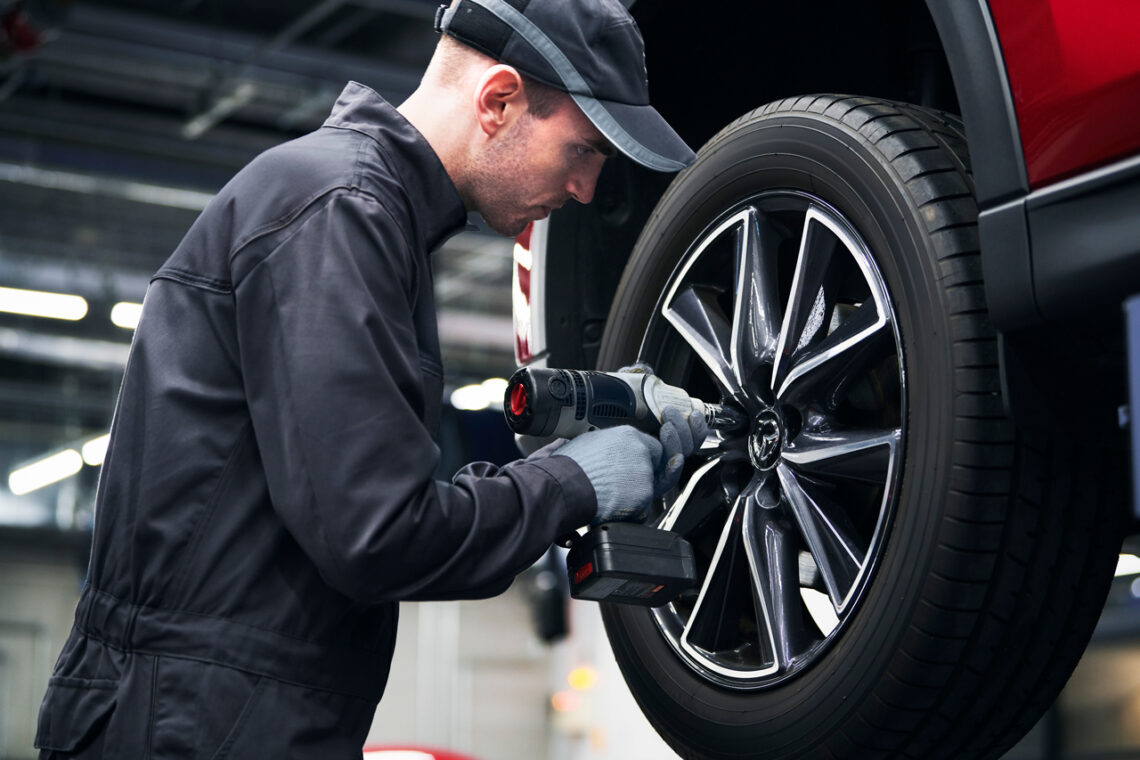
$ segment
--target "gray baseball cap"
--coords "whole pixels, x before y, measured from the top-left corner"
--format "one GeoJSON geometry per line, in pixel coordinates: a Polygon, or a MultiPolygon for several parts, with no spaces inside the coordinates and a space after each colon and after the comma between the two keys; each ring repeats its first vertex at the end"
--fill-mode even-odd
{"type": "Polygon", "coordinates": [[[568,93],[598,130],[622,153],[647,168],[668,173],[681,170],[695,159],[693,151],[650,104],[642,37],[632,17],[618,0],[461,0],[450,7],[441,5],[436,17],[436,29],[533,79],[568,93]]]}

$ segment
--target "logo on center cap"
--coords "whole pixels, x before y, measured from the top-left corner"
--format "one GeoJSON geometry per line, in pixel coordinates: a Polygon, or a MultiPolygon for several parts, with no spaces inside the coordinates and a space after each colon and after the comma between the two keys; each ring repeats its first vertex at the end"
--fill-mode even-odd
{"type": "Polygon", "coordinates": [[[752,463],[757,468],[763,470],[773,469],[779,459],[783,434],[783,429],[779,418],[773,411],[765,411],[758,416],[755,427],[749,439],[749,452],[752,463]]]}

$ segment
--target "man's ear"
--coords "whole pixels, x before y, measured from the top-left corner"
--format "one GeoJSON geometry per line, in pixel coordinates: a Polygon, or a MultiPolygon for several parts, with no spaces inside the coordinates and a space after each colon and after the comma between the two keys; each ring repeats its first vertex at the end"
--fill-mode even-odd
{"type": "Polygon", "coordinates": [[[498,64],[487,69],[478,81],[475,92],[475,106],[477,119],[482,130],[489,137],[494,136],[498,131],[512,123],[526,108],[526,100],[523,90],[522,77],[516,69],[508,65],[498,64]]]}

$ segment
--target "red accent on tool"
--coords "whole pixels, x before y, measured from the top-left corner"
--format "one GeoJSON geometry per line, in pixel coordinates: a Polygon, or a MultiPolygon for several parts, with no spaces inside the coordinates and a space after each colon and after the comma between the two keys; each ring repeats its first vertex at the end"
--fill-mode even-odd
{"type": "Polygon", "coordinates": [[[579,583],[594,572],[593,562],[589,562],[579,568],[574,573],[574,577],[573,579],[575,583],[579,583]]]}
{"type": "Polygon", "coordinates": [[[520,382],[511,389],[510,400],[510,410],[513,416],[520,416],[526,410],[528,401],[525,387],[520,382]]]}

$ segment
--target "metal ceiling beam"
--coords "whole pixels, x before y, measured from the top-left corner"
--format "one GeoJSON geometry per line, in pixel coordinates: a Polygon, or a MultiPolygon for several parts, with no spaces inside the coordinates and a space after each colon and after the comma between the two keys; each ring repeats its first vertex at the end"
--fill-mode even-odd
{"type": "Polygon", "coordinates": [[[252,100],[257,91],[256,78],[258,64],[269,55],[285,48],[342,6],[345,0],[322,0],[268,40],[261,43],[244,56],[236,70],[229,73],[206,93],[204,107],[184,123],[181,133],[187,139],[197,139],[206,131],[252,100]]]}
{"type": "Polygon", "coordinates": [[[440,4],[440,0],[351,0],[352,4],[383,12],[402,14],[414,18],[434,20],[436,10],[440,4]]]}
{"type": "Polygon", "coordinates": [[[161,171],[170,183],[181,182],[188,186],[210,184],[216,189],[257,154],[286,138],[280,132],[224,126],[210,135],[209,139],[190,143],[178,136],[180,121],[172,117],[121,107],[96,106],[54,101],[48,102],[25,97],[14,97],[0,109],[0,153],[10,160],[34,160],[50,164],[54,153],[76,162],[76,146],[88,146],[101,152],[101,157],[92,152],[79,158],[101,163],[106,169],[130,177],[147,177],[161,171]],[[154,165],[154,158],[162,159],[162,164],[154,165]]]}
{"type": "Polygon", "coordinates": [[[236,79],[229,79],[212,89],[207,98],[207,104],[204,109],[195,114],[183,124],[180,133],[186,140],[195,140],[229,116],[249,103],[257,95],[258,87],[255,82],[236,79]]]}
{"type": "MultiPolygon", "coordinates": [[[[62,393],[58,384],[39,382],[0,380],[0,407],[19,411],[26,415],[29,411],[41,418],[52,418],[105,415],[109,419],[111,415],[113,401],[103,389],[90,389],[82,385],[70,388],[70,393],[62,393]]],[[[27,433],[28,422],[13,424],[12,420],[0,418],[0,441],[4,440],[3,432],[17,432],[11,429],[15,428],[23,434],[19,440],[23,443],[29,443],[27,433]]],[[[58,440],[58,428],[53,427],[43,430],[43,438],[53,443],[58,440]]],[[[5,447],[0,443],[0,452],[5,447]]]]}
{"type": "Polygon", "coordinates": [[[75,192],[108,196],[136,202],[197,211],[201,211],[213,197],[212,193],[132,181],[83,173],[45,169],[29,166],[0,162],[0,181],[75,192]]]}
{"type": "Polygon", "coordinates": [[[331,107],[335,102],[341,90],[330,87],[326,87],[302,99],[283,113],[277,121],[277,126],[284,130],[294,130],[304,124],[323,121],[331,111],[331,107]]]}
{"type": "MultiPolygon", "coordinates": [[[[149,60],[153,65],[196,68],[200,71],[217,71],[219,66],[239,66],[265,43],[264,38],[231,30],[219,29],[140,14],[86,5],[76,5],[57,41],[43,48],[40,55],[45,57],[51,51],[64,57],[71,45],[84,43],[96,47],[107,57],[149,60]]],[[[278,50],[268,50],[258,60],[257,69],[301,76],[308,81],[335,82],[341,85],[351,79],[361,80],[391,99],[403,99],[418,86],[421,71],[381,62],[375,58],[293,44],[278,50]]]]}
{"type": "Polygon", "coordinates": [[[336,44],[371,21],[378,11],[367,8],[359,8],[334,25],[320,33],[313,41],[318,47],[330,47],[336,44]]]}
{"type": "Polygon", "coordinates": [[[294,42],[335,11],[344,5],[347,0],[322,0],[273,36],[268,40],[258,45],[241,63],[250,64],[262,59],[269,54],[283,49],[294,42]]]}

